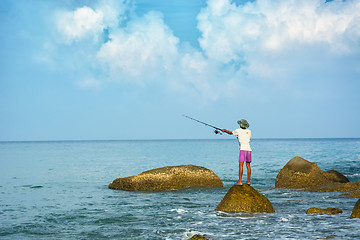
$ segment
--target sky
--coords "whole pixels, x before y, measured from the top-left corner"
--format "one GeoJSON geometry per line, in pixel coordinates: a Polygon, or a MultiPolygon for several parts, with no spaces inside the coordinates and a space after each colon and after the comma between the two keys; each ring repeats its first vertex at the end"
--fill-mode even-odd
{"type": "Polygon", "coordinates": [[[151,0],[86,0],[82,1],[70,0],[0,0],[0,141],[93,140],[180,139],[226,139],[232,136],[215,135],[211,128],[186,118],[184,114],[218,127],[233,130],[238,128],[237,119],[248,119],[253,138],[345,138],[360,137],[360,0],[331,1],[319,0],[257,0],[253,1],[237,0],[175,0],[169,1],[151,0]]]}

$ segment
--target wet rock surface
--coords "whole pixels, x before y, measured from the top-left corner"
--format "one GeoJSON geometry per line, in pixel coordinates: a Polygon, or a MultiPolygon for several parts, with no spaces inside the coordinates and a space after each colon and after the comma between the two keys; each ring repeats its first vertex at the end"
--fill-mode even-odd
{"type": "Polygon", "coordinates": [[[356,203],[353,209],[352,213],[350,217],[353,218],[360,218],[360,198],[356,203]]]}
{"type": "Polygon", "coordinates": [[[143,172],[137,175],[128,177],[115,179],[109,186],[110,189],[115,189],[131,191],[163,191],[177,189],[181,189],[192,186],[193,187],[223,187],[223,183],[220,179],[213,171],[203,167],[192,165],[182,165],[178,166],[171,166],[158,168],[143,172]]]}
{"type": "Polygon", "coordinates": [[[344,176],[344,175],[337,171],[333,170],[331,170],[323,172],[328,179],[333,181],[334,182],[345,183],[349,182],[348,178],[344,176]]]}
{"type": "Polygon", "coordinates": [[[336,183],[324,186],[308,188],[307,187],[306,191],[321,192],[349,192],[359,190],[359,186],[355,183],[353,182],[350,182],[346,183],[336,183]]]}
{"type": "Polygon", "coordinates": [[[360,198],[360,190],[357,190],[350,192],[339,195],[342,197],[353,198],[360,198]]]}
{"type": "Polygon", "coordinates": [[[324,209],[320,208],[309,208],[306,213],[307,214],[325,214],[332,215],[339,214],[343,212],[341,209],[337,208],[328,208],[324,209]]]}
{"type": "MultiPolygon", "coordinates": [[[[332,170],[325,172],[320,169],[317,164],[306,160],[298,156],[296,156],[289,161],[279,172],[276,179],[275,186],[277,188],[302,189],[303,188],[308,189],[312,189],[312,191],[318,191],[314,189],[317,188],[327,186],[334,186],[338,187],[343,184],[350,182],[344,175],[336,171],[332,170]]],[[[347,191],[352,191],[350,190],[344,190],[347,191]]]]}
{"type": "Polygon", "coordinates": [[[251,213],[260,212],[271,213],[275,212],[272,204],[265,196],[261,194],[251,186],[247,184],[240,185],[236,185],[232,186],[224,197],[219,204],[215,210],[220,211],[232,213],[239,212],[246,212],[251,213]]]}
{"type": "Polygon", "coordinates": [[[201,235],[197,234],[193,236],[188,240],[207,240],[209,239],[201,235]]]}

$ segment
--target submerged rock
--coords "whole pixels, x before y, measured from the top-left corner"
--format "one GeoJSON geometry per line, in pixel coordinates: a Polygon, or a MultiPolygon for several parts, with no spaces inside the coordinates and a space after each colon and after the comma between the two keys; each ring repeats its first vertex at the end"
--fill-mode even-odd
{"type": "Polygon", "coordinates": [[[331,235],[329,236],[328,236],[324,239],[331,239],[336,237],[336,235],[331,235]]]}
{"type": "Polygon", "coordinates": [[[223,187],[223,184],[219,177],[212,171],[206,168],[193,165],[181,165],[179,166],[171,166],[158,168],[151,170],[143,172],[137,175],[128,177],[115,179],[109,186],[110,189],[115,189],[131,191],[163,191],[175,189],[182,189],[190,186],[197,187],[223,187]]]}
{"type": "Polygon", "coordinates": [[[315,163],[308,161],[298,156],[297,156],[292,159],[282,168],[277,176],[275,184],[275,188],[290,188],[294,189],[309,188],[318,187],[336,184],[350,182],[345,176],[338,172],[333,170],[327,172],[323,172],[315,163]]]}
{"type": "Polygon", "coordinates": [[[353,182],[350,182],[346,183],[335,183],[330,185],[317,187],[310,188],[306,189],[307,191],[320,192],[338,192],[336,191],[342,192],[346,192],[359,190],[359,186],[355,183],[353,182]]]}
{"type": "Polygon", "coordinates": [[[360,198],[356,203],[353,209],[351,216],[351,218],[360,218],[360,198]]]}
{"type": "Polygon", "coordinates": [[[342,213],[342,210],[338,208],[328,208],[324,209],[318,208],[309,208],[306,213],[307,214],[326,214],[333,215],[337,214],[342,213]]]}
{"type": "Polygon", "coordinates": [[[346,193],[340,195],[341,197],[356,198],[360,198],[360,191],[359,189],[354,191],[346,193]]]}
{"type": "Polygon", "coordinates": [[[242,185],[236,185],[232,186],[224,197],[219,204],[215,210],[217,211],[221,211],[233,213],[238,212],[246,212],[250,213],[261,212],[271,213],[275,212],[271,202],[267,198],[252,187],[246,183],[242,185]]]}
{"type": "Polygon", "coordinates": [[[193,236],[188,240],[207,240],[209,239],[201,235],[197,234],[193,236]]]}

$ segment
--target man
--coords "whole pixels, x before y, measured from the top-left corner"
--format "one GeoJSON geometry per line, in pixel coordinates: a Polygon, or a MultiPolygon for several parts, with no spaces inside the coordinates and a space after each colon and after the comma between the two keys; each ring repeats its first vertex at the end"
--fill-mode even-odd
{"type": "Polygon", "coordinates": [[[239,154],[239,179],[237,183],[238,185],[242,185],[242,181],[243,169],[244,162],[246,162],[247,172],[247,182],[250,186],[251,169],[250,165],[251,161],[251,153],[252,151],[250,145],[251,134],[251,130],[247,129],[249,127],[249,124],[244,118],[236,122],[240,125],[240,128],[233,131],[232,132],[228,130],[222,128],[222,132],[226,132],[230,135],[236,135],[239,142],[240,153],[239,154]]]}

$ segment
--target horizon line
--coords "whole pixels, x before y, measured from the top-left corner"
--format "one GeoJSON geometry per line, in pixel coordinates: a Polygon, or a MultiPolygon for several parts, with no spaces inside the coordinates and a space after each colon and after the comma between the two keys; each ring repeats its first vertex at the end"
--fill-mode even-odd
{"type": "MultiPolygon", "coordinates": [[[[225,139],[209,138],[183,138],[165,139],[167,138],[162,139],[158,138],[160,139],[93,139],[81,140],[77,139],[73,140],[63,140],[65,139],[59,140],[0,140],[0,143],[15,143],[36,142],[105,142],[109,142],[113,141],[114,142],[119,141],[117,142],[124,141],[174,141],[185,140],[183,141],[190,140],[234,140],[229,138],[225,139]]],[[[252,140],[322,140],[349,139],[347,140],[354,139],[359,139],[360,141],[360,137],[277,137],[279,138],[274,137],[268,138],[270,137],[260,137],[258,138],[252,138],[252,140]]]]}

